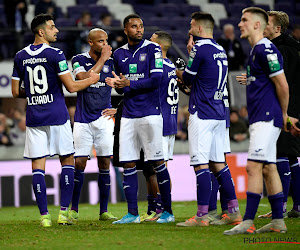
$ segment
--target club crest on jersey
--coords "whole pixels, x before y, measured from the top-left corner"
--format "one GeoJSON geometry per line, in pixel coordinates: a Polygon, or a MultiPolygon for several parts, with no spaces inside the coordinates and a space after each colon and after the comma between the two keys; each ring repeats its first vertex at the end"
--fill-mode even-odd
{"type": "Polygon", "coordinates": [[[140,54],[139,58],[139,62],[140,61],[142,62],[146,60],[147,55],[145,52],[144,54],[140,54]]]}
{"type": "Polygon", "coordinates": [[[108,73],[109,71],[109,66],[108,65],[104,65],[102,69],[102,70],[104,73],[108,73]]]}

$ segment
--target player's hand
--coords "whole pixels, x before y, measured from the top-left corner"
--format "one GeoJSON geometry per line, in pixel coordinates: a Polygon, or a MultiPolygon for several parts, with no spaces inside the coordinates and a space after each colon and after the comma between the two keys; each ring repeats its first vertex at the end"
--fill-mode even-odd
{"type": "Polygon", "coordinates": [[[115,81],[115,84],[116,88],[123,88],[127,86],[130,86],[130,80],[126,79],[124,75],[121,73],[120,76],[120,78],[115,81]]]}
{"type": "Polygon", "coordinates": [[[195,44],[193,38],[193,34],[192,36],[190,33],[188,42],[187,47],[188,53],[190,53],[192,49],[195,44]]]}
{"type": "Polygon", "coordinates": [[[102,114],[103,117],[109,117],[109,118],[108,120],[112,119],[115,115],[117,111],[117,109],[110,108],[106,108],[108,109],[103,110],[101,114],[102,114]]]}
{"type": "Polygon", "coordinates": [[[181,58],[178,58],[175,63],[175,65],[178,71],[179,70],[180,71],[184,71],[186,66],[186,65],[185,61],[181,58]]]}
{"type": "Polygon", "coordinates": [[[300,129],[297,125],[297,122],[299,125],[299,120],[295,118],[291,117],[290,116],[291,126],[289,130],[290,132],[293,136],[300,136],[300,129]]]}
{"type": "Polygon", "coordinates": [[[240,76],[236,76],[236,80],[237,80],[239,84],[246,85],[247,84],[247,80],[246,73],[242,73],[242,75],[240,76]]]}
{"type": "Polygon", "coordinates": [[[97,72],[96,74],[93,70],[91,70],[90,75],[91,81],[92,79],[93,84],[98,82],[100,78],[100,76],[97,72]]]}
{"type": "Polygon", "coordinates": [[[118,75],[117,76],[113,70],[112,73],[114,77],[115,78],[107,77],[105,80],[106,84],[111,87],[114,88],[116,88],[115,83],[117,80],[120,80],[120,77],[118,75]]]}
{"type": "Polygon", "coordinates": [[[106,61],[111,57],[112,53],[112,47],[110,45],[106,44],[107,45],[104,45],[101,52],[101,56],[100,58],[104,60],[105,61],[106,61]]]}
{"type": "Polygon", "coordinates": [[[177,78],[176,81],[177,79],[177,84],[180,90],[185,94],[189,96],[190,94],[190,90],[191,92],[190,88],[185,85],[181,79],[177,78]]]}

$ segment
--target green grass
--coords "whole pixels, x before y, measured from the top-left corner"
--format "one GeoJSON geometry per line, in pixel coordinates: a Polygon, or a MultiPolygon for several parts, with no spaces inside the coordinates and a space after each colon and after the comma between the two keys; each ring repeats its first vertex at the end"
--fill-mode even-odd
{"type": "MultiPolygon", "coordinates": [[[[300,242],[300,219],[285,219],[288,229],[288,234],[276,234],[274,233],[251,236],[246,235],[224,236],[223,231],[233,226],[212,226],[205,228],[184,228],[176,227],[174,223],[165,224],[149,223],[122,225],[112,225],[111,222],[103,222],[98,220],[98,205],[93,206],[85,204],[80,204],[80,220],[78,225],[66,226],[59,226],[56,222],[58,214],[58,207],[50,206],[49,211],[52,217],[53,225],[51,228],[41,228],[39,225],[39,215],[37,207],[26,207],[16,208],[8,207],[0,209],[0,249],[31,249],[35,248],[44,249],[155,249],[218,249],[257,248],[288,249],[299,248],[300,245],[290,244],[262,244],[250,245],[244,242],[245,238],[265,238],[270,237],[272,241],[276,238],[284,238],[281,240],[293,239],[300,242]]],[[[176,222],[184,221],[194,215],[196,211],[196,202],[177,202],[172,204],[176,222]]],[[[127,207],[126,203],[120,203],[113,205],[109,203],[109,210],[115,215],[120,218],[127,212],[127,207]]],[[[267,199],[263,199],[260,204],[258,215],[269,211],[269,207],[267,199]]],[[[267,223],[271,219],[256,219],[255,224],[257,228],[267,223]]],[[[147,202],[139,202],[139,209],[140,213],[146,211],[147,202]]],[[[243,214],[245,210],[245,200],[240,200],[240,209],[243,214]]],[[[287,206],[291,209],[291,203],[287,206]]]]}

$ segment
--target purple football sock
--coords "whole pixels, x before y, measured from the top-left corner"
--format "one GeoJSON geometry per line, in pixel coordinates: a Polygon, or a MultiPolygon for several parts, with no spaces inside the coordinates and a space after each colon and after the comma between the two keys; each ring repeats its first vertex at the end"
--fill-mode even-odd
{"type": "Polygon", "coordinates": [[[269,201],[271,205],[272,213],[272,219],[282,219],[283,217],[283,200],[284,196],[283,192],[281,192],[274,195],[268,196],[269,201]]]}
{"type": "Polygon", "coordinates": [[[202,169],[195,172],[196,176],[197,190],[197,202],[198,206],[197,217],[201,217],[207,214],[208,212],[208,208],[211,191],[211,177],[209,169],[202,169]]]}
{"type": "Polygon", "coordinates": [[[168,170],[165,164],[164,163],[159,166],[155,167],[156,174],[160,192],[163,204],[164,210],[165,211],[170,212],[168,213],[173,214],[172,209],[171,193],[170,178],[168,170]]]}
{"type": "Polygon", "coordinates": [[[287,157],[278,157],[277,160],[277,168],[281,181],[282,184],[284,197],[283,198],[283,212],[286,212],[286,205],[288,197],[290,184],[291,179],[291,175],[289,161],[287,157]]]}
{"type": "MultiPolygon", "coordinates": [[[[224,195],[224,191],[222,187],[223,186],[219,186],[220,198],[221,207],[222,211],[224,211],[228,210],[228,204],[227,206],[228,200],[226,198],[225,193],[224,195]]],[[[227,163],[225,167],[228,167],[227,163]]]]}
{"type": "Polygon", "coordinates": [[[85,171],[76,169],[74,173],[74,186],[72,200],[72,205],[71,210],[78,212],[79,202],[81,190],[84,180],[84,172],[85,171]]]}
{"type": "Polygon", "coordinates": [[[147,196],[148,205],[147,214],[149,215],[156,210],[155,205],[154,199],[152,195],[150,194],[148,195],[147,196]]]}
{"type": "Polygon", "coordinates": [[[163,210],[163,208],[164,210],[161,196],[162,195],[158,193],[157,196],[157,198],[154,198],[154,200],[156,211],[157,214],[161,213],[163,210]]]}
{"type": "Polygon", "coordinates": [[[100,193],[100,214],[107,212],[107,209],[110,191],[110,173],[109,169],[100,169],[98,179],[98,185],[100,193]]]}
{"type": "Polygon", "coordinates": [[[293,198],[294,209],[299,212],[300,212],[300,168],[298,160],[295,156],[293,159],[290,159],[291,179],[292,198],[293,198]]]}
{"type": "Polygon", "coordinates": [[[243,220],[254,220],[259,204],[260,203],[261,195],[256,193],[248,192],[247,193],[247,198],[246,211],[243,220]]]}
{"type": "Polygon", "coordinates": [[[32,185],[36,199],[37,204],[41,215],[44,215],[48,213],[47,204],[46,185],[44,175],[45,177],[45,171],[40,169],[36,169],[32,171],[33,176],[32,177],[32,185]]]}
{"type": "Polygon", "coordinates": [[[211,183],[212,187],[209,203],[209,206],[208,211],[212,211],[217,209],[217,195],[219,188],[219,184],[217,180],[212,172],[210,172],[211,179],[211,183]]]}
{"type": "Polygon", "coordinates": [[[215,175],[221,187],[226,200],[227,200],[228,210],[229,213],[233,213],[239,210],[239,208],[235,192],[234,185],[229,168],[230,167],[226,166],[224,168],[215,175]]]}
{"type": "Polygon", "coordinates": [[[127,201],[128,207],[128,212],[133,215],[138,215],[137,193],[138,191],[138,180],[136,167],[132,168],[130,168],[124,169],[123,177],[124,175],[123,187],[127,201]]]}
{"type": "Polygon", "coordinates": [[[62,168],[60,180],[61,198],[61,210],[67,210],[71,201],[73,193],[74,185],[74,166],[70,165],[63,165],[62,168]]]}

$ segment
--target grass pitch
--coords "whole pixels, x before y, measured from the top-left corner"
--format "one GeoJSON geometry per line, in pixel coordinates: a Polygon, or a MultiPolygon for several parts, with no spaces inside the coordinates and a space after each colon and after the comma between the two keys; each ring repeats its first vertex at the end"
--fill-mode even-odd
{"type": "MultiPolygon", "coordinates": [[[[284,234],[277,234],[273,233],[252,235],[246,235],[224,236],[223,231],[231,228],[233,226],[211,226],[203,228],[186,228],[176,227],[176,223],[183,221],[193,216],[196,212],[196,202],[173,202],[173,209],[176,222],[167,224],[148,223],[121,225],[112,225],[111,222],[103,222],[98,220],[99,206],[95,205],[80,204],[80,220],[78,225],[66,226],[61,226],[56,223],[59,208],[54,206],[49,206],[49,211],[52,217],[53,225],[51,228],[41,228],[39,225],[39,215],[37,206],[31,207],[11,208],[0,208],[0,249],[103,249],[219,249],[235,249],[240,248],[271,249],[300,249],[300,244],[280,243],[248,244],[250,242],[280,241],[291,242],[300,242],[300,219],[285,219],[288,229],[288,233],[284,234]]],[[[109,211],[120,218],[127,213],[127,203],[118,203],[117,205],[109,204],[109,211]]],[[[257,215],[271,211],[266,198],[265,198],[260,203],[259,210],[257,215]]],[[[269,219],[256,219],[255,224],[257,229],[271,220],[269,219]]],[[[139,210],[140,214],[146,211],[147,206],[147,202],[139,202],[139,210]]],[[[240,200],[239,203],[242,214],[244,214],[246,204],[245,200],[240,200]]],[[[289,202],[288,209],[292,206],[289,202]]]]}

